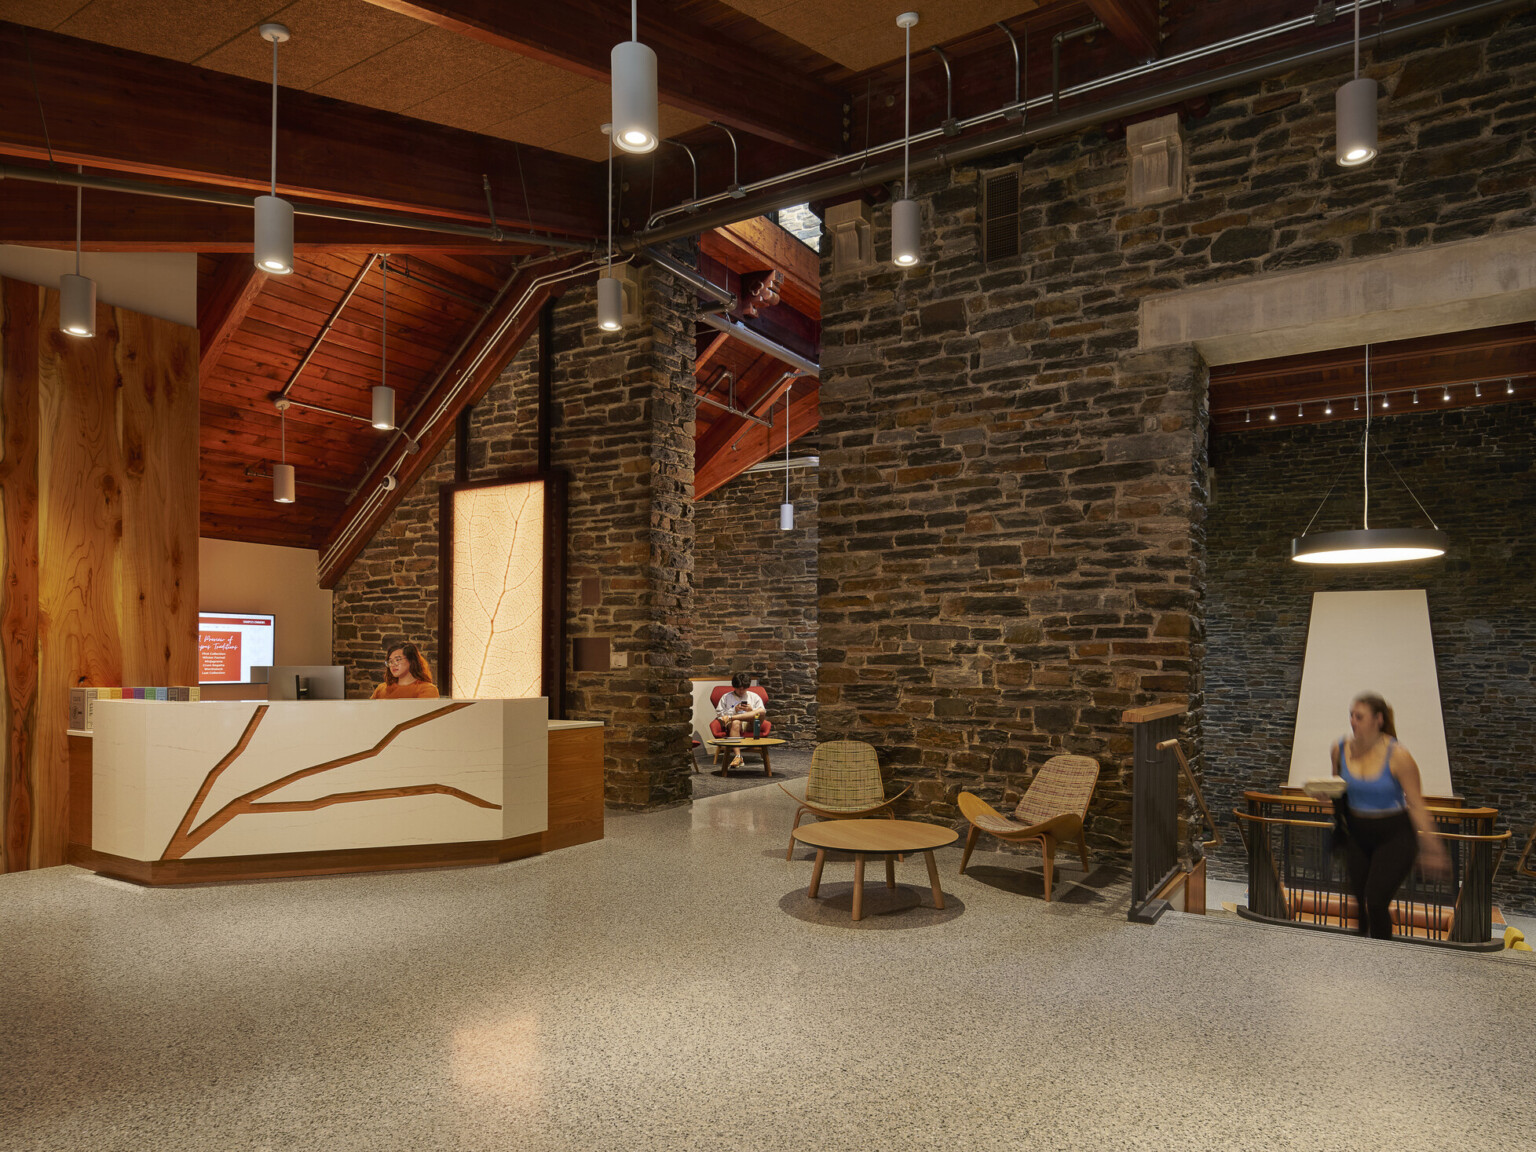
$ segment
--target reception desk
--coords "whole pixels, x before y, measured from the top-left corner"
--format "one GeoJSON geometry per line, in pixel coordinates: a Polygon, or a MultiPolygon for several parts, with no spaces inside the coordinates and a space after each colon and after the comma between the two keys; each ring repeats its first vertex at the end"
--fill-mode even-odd
{"type": "Polygon", "coordinates": [[[602,837],[602,725],[548,720],[545,699],[169,703],[138,701],[98,701],[93,734],[71,733],[71,862],[109,876],[154,885],[500,862],[602,837]]]}

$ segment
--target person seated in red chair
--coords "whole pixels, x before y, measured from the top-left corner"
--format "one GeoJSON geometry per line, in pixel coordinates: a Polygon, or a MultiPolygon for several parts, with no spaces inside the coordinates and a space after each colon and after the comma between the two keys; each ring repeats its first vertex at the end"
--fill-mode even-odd
{"type": "MultiPolygon", "coordinates": [[[[728,738],[756,737],[765,735],[770,726],[764,719],[766,707],[763,697],[757,692],[751,690],[749,675],[740,672],[732,675],[731,690],[720,697],[716,705],[716,718],[711,727],[717,738],[728,738]]],[[[738,748],[727,768],[738,768],[745,765],[738,748]]]]}

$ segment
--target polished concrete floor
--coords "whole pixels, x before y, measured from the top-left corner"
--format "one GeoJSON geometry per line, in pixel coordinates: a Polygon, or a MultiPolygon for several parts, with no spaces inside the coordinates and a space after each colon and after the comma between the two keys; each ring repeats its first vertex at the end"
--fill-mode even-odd
{"type": "MultiPolygon", "coordinates": [[[[606,841],[495,868],[149,891],[64,868],[0,877],[0,1149],[171,1150],[684,1149],[1432,1149],[1525,1146],[1532,1128],[1530,1021],[1536,1017],[1536,962],[1513,954],[1476,956],[1176,914],[1149,928],[1124,922],[1124,890],[1095,873],[1045,906],[1020,857],[983,856],[974,877],[957,877],[958,850],[939,853],[950,909],[889,911],[853,925],[845,916],[850,865],[828,865],[827,909],[804,900],[810,863],[782,859],[792,803],[772,786],[727,794],[663,813],[611,817],[606,841]]],[[[921,860],[907,860],[894,899],[876,882],[877,911],[926,900],[921,860]]]]}

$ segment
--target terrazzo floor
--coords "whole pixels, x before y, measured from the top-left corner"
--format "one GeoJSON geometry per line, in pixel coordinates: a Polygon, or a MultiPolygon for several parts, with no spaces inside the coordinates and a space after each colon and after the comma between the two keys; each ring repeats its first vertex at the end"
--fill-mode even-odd
{"type": "MultiPolygon", "coordinates": [[[[1532,1127],[1529,1026],[1536,1008],[1536,963],[1515,954],[1474,955],[1174,914],[1149,927],[1124,922],[1124,890],[1108,872],[1063,885],[1049,907],[1018,856],[981,856],[975,876],[957,877],[958,849],[938,853],[950,911],[913,908],[852,923],[845,916],[850,865],[827,865],[828,908],[807,909],[808,860],[783,860],[792,802],[773,786],[738,791],[658,814],[610,816],[607,840],[501,867],[149,891],[64,868],[0,877],[0,1149],[251,1151],[618,1149],[1433,1149],[1525,1146],[1532,1127]]],[[[902,888],[879,907],[927,902],[920,857],[897,867],[902,888]]]]}

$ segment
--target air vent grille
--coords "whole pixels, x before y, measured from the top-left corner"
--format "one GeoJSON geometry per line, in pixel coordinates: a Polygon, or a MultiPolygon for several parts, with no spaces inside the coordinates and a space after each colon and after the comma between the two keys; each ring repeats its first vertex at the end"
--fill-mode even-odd
{"type": "Polygon", "coordinates": [[[982,209],[982,243],[983,259],[988,263],[1017,257],[1021,250],[1020,220],[1021,210],[1020,200],[1022,177],[1021,169],[1016,166],[986,174],[983,180],[982,209]]]}

